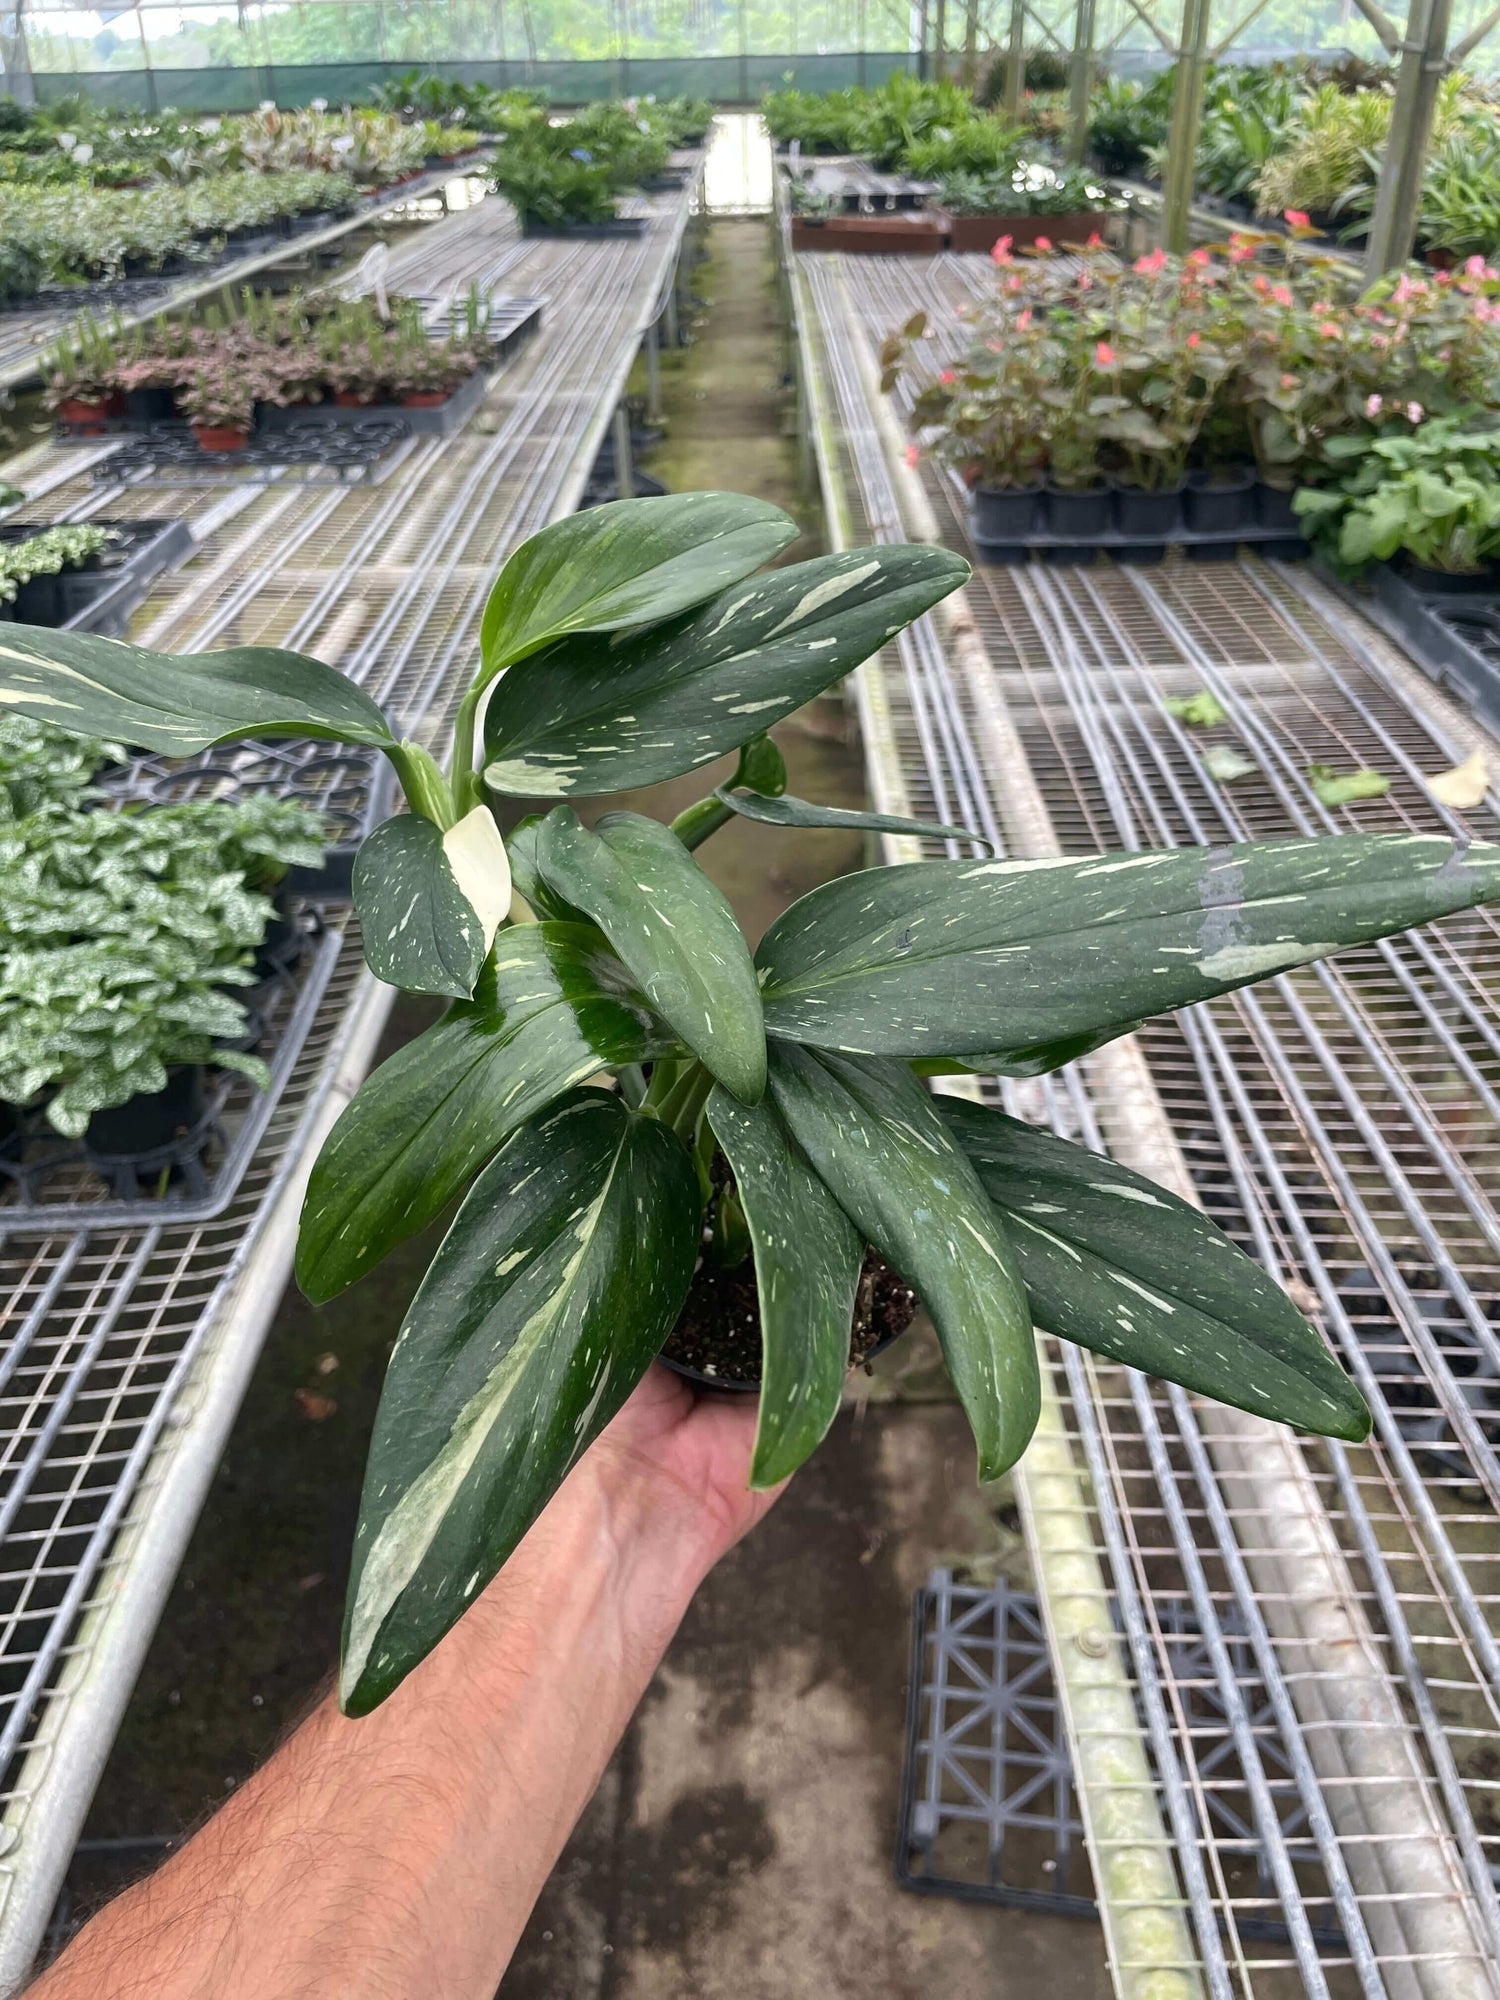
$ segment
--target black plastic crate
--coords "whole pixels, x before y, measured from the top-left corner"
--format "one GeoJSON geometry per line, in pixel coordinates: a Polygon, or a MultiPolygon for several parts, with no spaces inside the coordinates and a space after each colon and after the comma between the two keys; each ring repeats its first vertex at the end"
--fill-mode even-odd
{"type": "MultiPolygon", "coordinates": [[[[61,572],[55,579],[57,605],[56,626],[119,636],[156,576],[186,559],[195,545],[186,522],[170,520],[97,518],[87,524],[113,531],[117,537],[88,566],[61,572]]],[[[11,521],[0,527],[0,541],[13,543],[31,538],[57,523],[27,523],[11,521]]],[[[0,619],[11,620],[17,614],[14,606],[0,606],[0,619]]]]}
{"type": "Polygon", "coordinates": [[[1456,696],[1492,730],[1500,731],[1500,575],[1486,580],[1487,587],[1442,594],[1423,590],[1418,582],[1392,565],[1382,564],[1371,575],[1377,621],[1395,636],[1414,660],[1438,685],[1456,696]]]}

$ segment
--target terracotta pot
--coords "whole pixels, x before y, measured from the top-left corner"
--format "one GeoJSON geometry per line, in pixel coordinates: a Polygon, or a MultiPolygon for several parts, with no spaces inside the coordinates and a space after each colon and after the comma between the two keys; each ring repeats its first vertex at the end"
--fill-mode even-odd
{"type": "Polygon", "coordinates": [[[416,408],[436,408],[449,401],[449,392],[441,390],[429,390],[427,391],[408,391],[401,394],[400,401],[404,406],[416,408]]]}
{"type": "Polygon", "coordinates": [[[366,399],[357,392],[347,390],[335,392],[332,400],[337,407],[346,408],[360,408],[366,406],[366,399]]]}
{"type": "Polygon", "coordinates": [[[191,428],[202,450],[224,454],[240,451],[249,444],[249,430],[228,426],[194,424],[191,428]]]}
{"type": "Polygon", "coordinates": [[[880,216],[793,217],[791,227],[793,250],[834,250],[863,254],[902,254],[932,256],[941,253],[947,242],[946,219],[931,211],[913,214],[896,213],[880,216]]]}
{"type": "Polygon", "coordinates": [[[95,435],[103,433],[109,412],[109,399],[67,398],[58,404],[56,413],[59,419],[81,435],[95,435]]]}
{"type": "Polygon", "coordinates": [[[949,232],[949,248],[955,252],[989,254],[1000,237],[1009,236],[1015,249],[1034,247],[1040,237],[1055,245],[1083,246],[1094,233],[1101,232],[1110,218],[1102,212],[1081,212],[1067,215],[1016,215],[968,216],[944,215],[949,232]]]}

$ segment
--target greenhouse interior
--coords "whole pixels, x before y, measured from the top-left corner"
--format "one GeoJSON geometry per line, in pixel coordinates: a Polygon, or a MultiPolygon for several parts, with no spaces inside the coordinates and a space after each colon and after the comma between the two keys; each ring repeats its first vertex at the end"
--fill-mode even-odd
{"type": "Polygon", "coordinates": [[[503,2000],[1479,2000],[1500,1995],[1500,5],[1381,0],[309,0],[0,1],[0,1995],[503,2000]]]}

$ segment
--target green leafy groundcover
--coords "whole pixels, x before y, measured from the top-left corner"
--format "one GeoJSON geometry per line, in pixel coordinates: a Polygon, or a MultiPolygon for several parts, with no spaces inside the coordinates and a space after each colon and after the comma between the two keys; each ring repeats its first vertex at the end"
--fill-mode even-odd
{"type": "Polygon", "coordinates": [[[910,1282],[931,1312],[987,1478],[1015,1463],[1032,1435],[1040,1391],[1032,1325],[1261,1415],[1357,1441],[1369,1415],[1316,1327],[1202,1215],[1136,1174],[976,1103],[931,1097],[920,1077],[942,1071],[1037,1073],[1061,1065],[1149,1017],[1500,896],[1500,848],[1419,835],[1353,836],[1027,862],[998,857],[976,835],[791,801],[768,725],[848,672],[966,579],[964,562],[940,548],[871,547],[766,571],[796,530],[763,502],[718,493],[616,504],[548,528],[516,552],[495,584],[447,763],[394,735],[377,709],[329,667],[274,649],[169,658],[97,638],[13,628],[0,641],[0,702],[76,730],[184,752],[240,734],[303,733],[381,747],[397,766],[411,811],[370,836],[354,878],[370,964],[383,978],[453,998],[443,1019],[374,1072],[341,1116],[311,1174],[298,1251],[298,1279],[315,1302],[332,1297],[462,1196],[395,1350],[371,1448],[346,1624],[341,1699],[352,1714],[381,1702],[482,1589],[659,1350],[681,1311],[697,1260],[755,1260],[765,1353],[753,1482],[774,1485],[813,1451],[838,1409],[860,1262],[870,1244],[910,1282]],[[813,891],[779,918],[753,957],[694,851],[735,816],[775,825],[892,827],[948,842],[949,859],[860,872],[813,891]],[[737,770],[669,825],[632,811],[587,822],[573,802],[677,776],[738,749],[737,770]],[[498,793],[539,804],[502,843],[489,807],[498,793]]]}

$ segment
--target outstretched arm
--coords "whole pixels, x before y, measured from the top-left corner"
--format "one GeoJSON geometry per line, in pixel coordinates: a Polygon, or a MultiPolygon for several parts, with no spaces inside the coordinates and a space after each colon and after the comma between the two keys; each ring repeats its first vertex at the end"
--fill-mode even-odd
{"type": "Polygon", "coordinates": [[[364,2000],[490,2000],[538,1894],[704,1574],[771,1504],[745,1488],[755,1421],[753,1397],[695,1400],[686,1385],[657,1366],[570,1476],[497,1579],[379,1710],[350,1722],[328,1700],[179,1854],[99,1914],[30,1990],[32,2000],[300,2000],[357,1994],[364,2000]]]}

